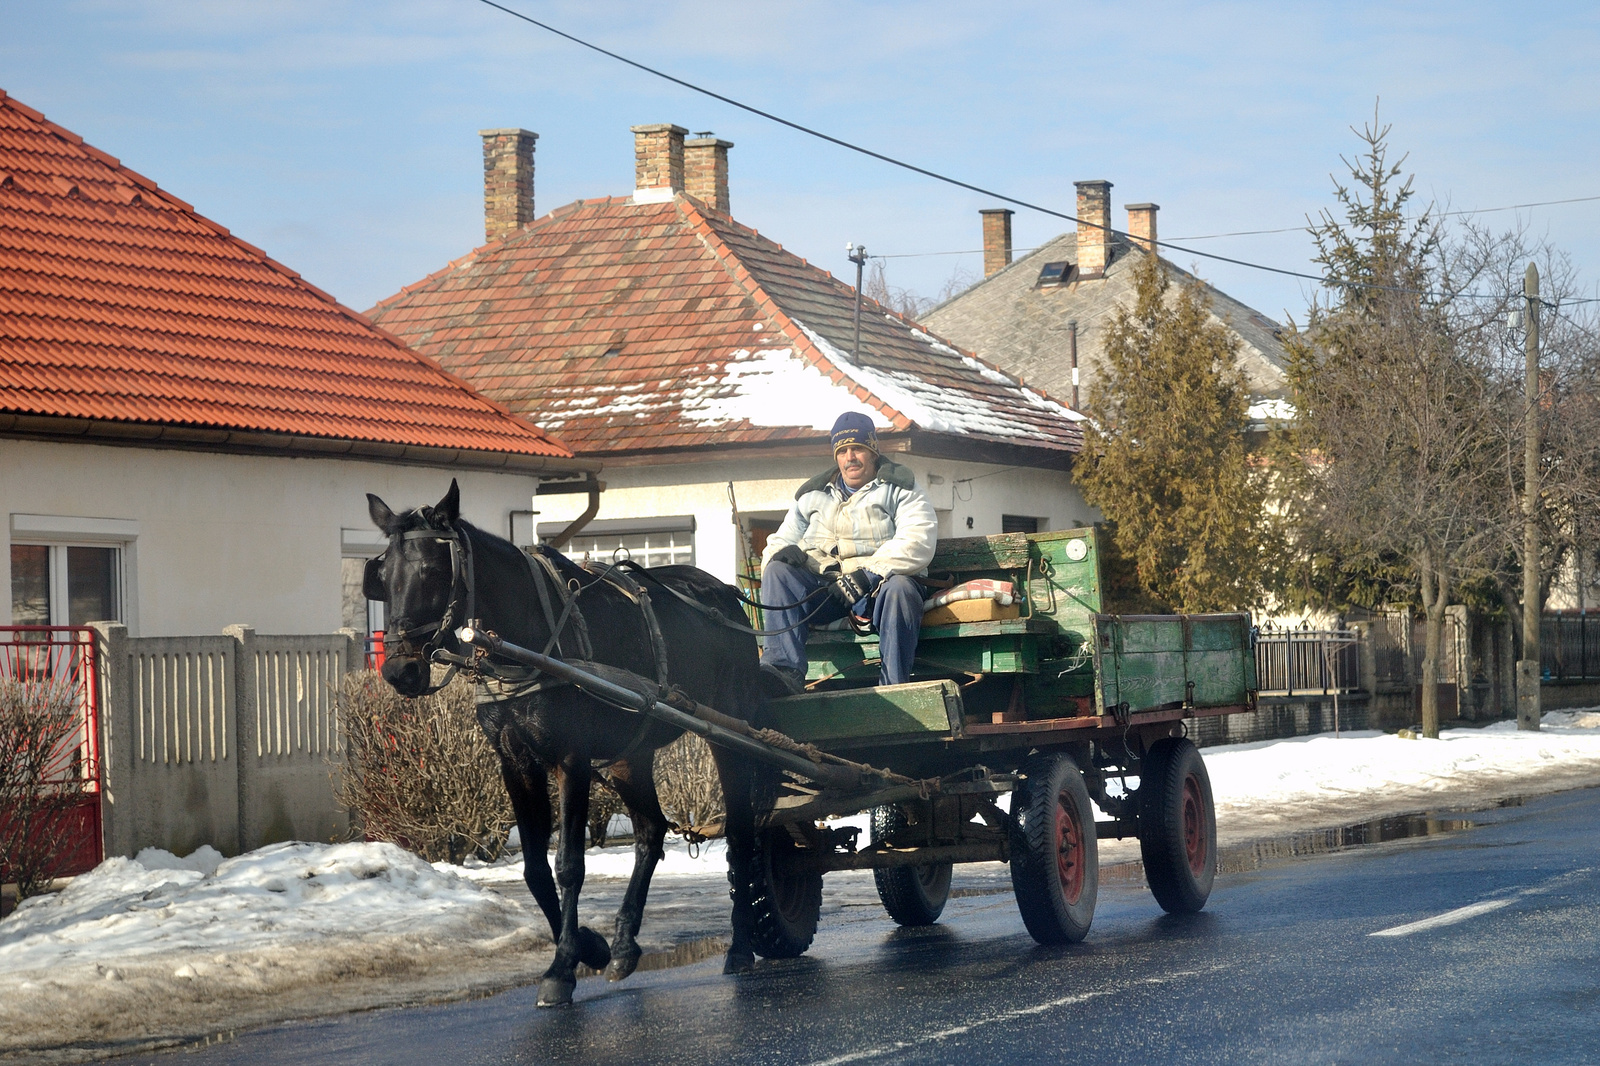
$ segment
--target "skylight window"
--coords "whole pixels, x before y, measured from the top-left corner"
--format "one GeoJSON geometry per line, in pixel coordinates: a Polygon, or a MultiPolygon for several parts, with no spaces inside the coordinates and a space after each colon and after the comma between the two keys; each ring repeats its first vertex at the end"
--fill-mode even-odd
{"type": "Polygon", "coordinates": [[[1063,261],[1045,263],[1040,272],[1037,284],[1042,287],[1064,284],[1070,279],[1074,269],[1073,264],[1063,261]]]}

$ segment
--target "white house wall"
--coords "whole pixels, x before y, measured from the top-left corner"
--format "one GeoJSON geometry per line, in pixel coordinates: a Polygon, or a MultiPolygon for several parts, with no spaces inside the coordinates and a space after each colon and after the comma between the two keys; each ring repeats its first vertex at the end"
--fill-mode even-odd
{"type": "MultiPolygon", "coordinates": [[[[742,517],[782,518],[801,483],[830,464],[825,453],[814,459],[774,459],[643,466],[610,466],[600,476],[607,485],[596,520],[693,515],[696,526],[694,537],[696,564],[721,579],[732,581],[739,565],[727,485],[731,480],[742,517]]],[[[1002,514],[1038,517],[1041,530],[1066,528],[1096,521],[1099,513],[1085,503],[1068,473],[894,454],[893,459],[913,469],[918,486],[930,495],[940,518],[940,537],[984,535],[1001,532],[1002,514]]],[[[583,511],[583,497],[545,497],[537,500],[540,524],[567,521],[583,511]]]]}
{"type": "MultiPolygon", "coordinates": [[[[135,447],[0,440],[0,504],[8,515],[37,515],[132,521],[138,530],[130,551],[124,551],[124,620],[133,636],[213,635],[232,623],[250,624],[261,634],[331,632],[341,627],[341,529],[372,531],[365,493],[374,492],[396,510],[438,502],[454,476],[460,481],[464,517],[485,529],[506,536],[510,511],[529,509],[536,480],[526,475],[440,469],[335,459],[243,456],[135,447]]],[[[5,589],[10,587],[10,550],[0,554],[5,589]]]]}

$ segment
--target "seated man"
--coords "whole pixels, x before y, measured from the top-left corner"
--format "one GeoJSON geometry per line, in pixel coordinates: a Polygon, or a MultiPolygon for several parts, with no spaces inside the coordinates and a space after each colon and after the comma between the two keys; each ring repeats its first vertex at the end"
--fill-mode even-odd
{"type": "Polygon", "coordinates": [[[776,605],[797,604],[826,583],[829,591],[787,610],[766,610],[764,628],[770,631],[795,625],[810,615],[809,622],[790,631],[766,637],[761,668],[785,694],[802,691],[807,661],[805,643],[809,625],[826,624],[852,613],[879,634],[881,654],[880,685],[909,681],[922,619],[924,596],[913,575],[924,574],[935,552],[937,524],[932,503],[915,486],[911,470],[880,457],[875,430],[866,414],[842,414],[831,431],[835,466],[804,483],[780,528],[769,538],[763,556],[762,603],[776,605]]]}

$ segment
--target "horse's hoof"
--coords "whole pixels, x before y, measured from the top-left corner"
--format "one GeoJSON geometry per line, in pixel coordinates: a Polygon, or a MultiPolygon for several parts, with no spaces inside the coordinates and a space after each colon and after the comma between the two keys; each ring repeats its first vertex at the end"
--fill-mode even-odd
{"type": "Polygon", "coordinates": [[[539,981],[537,1007],[551,1007],[571,1004],[576,982],[572,980],[556,978],[544,978],[539,981]]]}
{"type": "Polygon", "coordinates": [[[577,954],[579,961],[598,972],[606,970],[612,958],[609,945],[601,935],[587,927],[580,927],[578,931],[577,954]]]}
{"type": "Polygon", "coordinates": [[[605,971],[605,976],[608,981],[615,982],[624,980],[636,970],[641,952],[636,948],[630,952],[613,953],[611,960],[605,971]]]}
{"type": "Polygon", "coordinates": [[[729,951],[726,957],[723,973],[727,975],[732,975],[749,973],[754,969],[755,961],[753,953],[748,951],[740,952],[729,951]]]}

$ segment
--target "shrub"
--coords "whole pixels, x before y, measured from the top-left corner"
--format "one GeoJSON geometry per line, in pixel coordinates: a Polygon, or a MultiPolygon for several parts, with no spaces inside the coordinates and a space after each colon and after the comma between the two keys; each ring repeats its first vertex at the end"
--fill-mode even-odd
{"type": "Polygon", "coordinates": [[[720,825],[726,820],[722,789],[710,748],[703,739],[692,734],[685,734],[675,742],[659,750],[655,757],[654,770],[661,805],[668,819],[682,827],[703,829],[720,825]]]}
{"type": "Polygon", "coordinates": [[[79,742],[83,721],[74,687],[59,680],[47,679],[22,681],[0,677],[0,880],[16,883],[19,900],[47,891],[54,879],[65,872],[81,843],[81,823],[69,813],[86,799],[88,783],[82,770],[79,742]]]}
{"type": "Polygon", "coordinates": [[[410,849],[429,861],[460,862],[472,854],[488,862],[498,858],[515,819],[499,772],[500,763],[476,722],[472,687],[460,679],[434,695],[411,700],[399,696],[376,672],[349,674],[340,692],[339,710],[347,747],[346,762],[338,784],[339,801],[352,812],[368,839],[388,841],[410,849]]]}
{"type": "MultiPolygon", "coordinates": [[[[431,861],[461,862],[469,854],[490,862],[499,857],[515,819],[500,773],[500,761],[477,724],[472,686],[460,679],[434,695],[415,699],[401,698],[377,673],[368,671],[347,676],[340,697],[340,714],[348,753],[339,784],[339,801],[352,812],[368,838],[396,843],[431,861]]],[[[603,846],[611,817],[625,809],[619,797],[596,775],[591,786],[587,841],[593,846],[603,846]]],[[[560,811],[554,774],[548,776],[552,811],[560,811]]]]}

